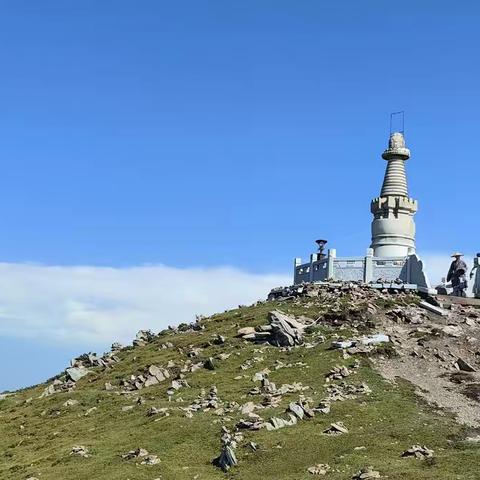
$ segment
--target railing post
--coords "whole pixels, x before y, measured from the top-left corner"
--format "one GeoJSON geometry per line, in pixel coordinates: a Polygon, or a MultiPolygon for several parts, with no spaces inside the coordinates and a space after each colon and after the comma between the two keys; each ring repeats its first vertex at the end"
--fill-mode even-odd
{"type": "Polygon", "coordinates": [[[328,250],[327,263],[327,280],[330,279],[334,279],[334,263],[336,256],[336,249],[330,249],[328,250]]]}
{"type": "Polygon", "coordinates": [[[373,257],[374,251],[372,248],[368,248],[367,251],[366,256],[364,260],[365,261],[364,268],[364,283],[368,283],[372,281],[373,273],[373,257]]]}
{"type": "Polygon", "coordinates": [[[296,257],[295,259],[294,257],[294,285],[299,283],[297,280],[297,267],[300,266],[302,261],[300,257],[296,257]]]}

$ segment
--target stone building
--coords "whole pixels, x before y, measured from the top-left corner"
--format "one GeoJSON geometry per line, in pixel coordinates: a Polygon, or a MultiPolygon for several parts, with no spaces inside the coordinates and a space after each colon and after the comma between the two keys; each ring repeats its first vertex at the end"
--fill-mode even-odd
{"type": "Polygon", "coordinates": [[[309,262],[303,264],[301,258],[296,258],[294,264],[294,284],[306,282],[331,280],[354,281],[363,281],[369,283],[383,285],[387,283],[424,291],[430,290],[430,285],[424,270],[423,264],[415,252],[415,230],[414,215],[419,207],[417,201],[409,197],[405,167],[405,163],[410,157],[410,150],[406,147],[403,132],[395,132],[390,135],[387,149],[381,155],[387,162],[384,180],[379,197],[374,198],[371,203],[372,223],[372,241],[364,256],[356,257],[337,258],[335,249],[329,249],[327,255],[322,254],[325,241],[317,241],[320,247],[319,252],[311,254],[309,262]]]}

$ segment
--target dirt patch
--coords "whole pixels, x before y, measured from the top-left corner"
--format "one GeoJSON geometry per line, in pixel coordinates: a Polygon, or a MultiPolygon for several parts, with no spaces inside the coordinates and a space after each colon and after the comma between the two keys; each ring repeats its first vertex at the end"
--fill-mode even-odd
{"type": "Polygon", "coordinates": [[[442,375],[442,370],[436,365],[424,359],[404,357],[397,359],[374,360],[374,364],[380,373],[387,379],[393,381],[397,378],[405,379],[415,386],[418,387],[416,393],[423,398],[430,402],[455,414],[458,421],[463,424],[473,427],[480,427],[480,409],[477,402],[480,401],[480,396],[472,400],[472,395],[476,395],[480,393],[478,390],[472,391],[470,396],[462,391],[468,389],[471,385],[465,386],[464,389],[459,389],[459,386],[452,383],[449,379],[442,375]]]}

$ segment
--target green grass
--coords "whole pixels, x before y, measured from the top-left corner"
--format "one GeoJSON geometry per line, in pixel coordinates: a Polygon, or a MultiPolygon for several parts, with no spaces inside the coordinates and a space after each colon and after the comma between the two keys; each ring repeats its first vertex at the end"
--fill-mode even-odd
{"type": "MultiPolygon", "coordinates": [[[[340,331],[327,327],[311,329],[313,335],[320,333],[328,337],[326,342],[313,349],[298,348],[288,352],[246,343],[235,337],[238,327],[265,323],[267,312],[277,307],[287,312],[306,315],[315,318],[329,309],[309,298],[299,302],[261,304],[214,316],[205,321],[205,331],[179,334],[166,333],[149,345],[120,352],[121,362],[108,371],[97,370],[80,381],[75,391],[38,399],[45,385],[23,390],[0,403],[0,479],[23,479],[34,476],[42,480],[90,480],[94,479],[125,480],[184,479],[299,480],[313,478],[306,469],[317,463],[328,463],[332,468],[326,479],[348,479],[363,466],[372,465],[389,479],[416,480],[450,479],[479,480],[480,447],[475,444],[464,442],[465,432],[452,418],[419,400],[408,383],[388,384],[372,370],[367,359],[361,359],[363,365],[346,380],[350,383],[367,382],[373,394],[332,404],[331,413],[302,421],[295,426],[275,431],[245,432],[245,439],[236,450],[239,465],[225,474],[210,463],[220,452],[220,434],[222,423],[232,429],[241,416],[237,411],[223,418],[211,412],[195,413],[191,419],[175,408],[188,405],[201,391],[215,384],[220,399],[226,402],[259,402],[261,398],[247,395],[254,384],[250,377],[264,368],[272,368],[270,379],[278,385],[299,381],[311,388],[303,393],[317,404],[325,395],[325,375],[335,364],[353,364],[354,358],[343,360],[339,352],[329,349],[329,338],[338,334],[348,336],[348,328],[340,331]],[[191,387],[179,390],[169,403],[166,392],[169,382],[139,391],[145,402],[128,412],[121,412],[122,406],[133,404],[133,399],[104,389],[105,381],[117,386],[121,379],[140,372],[150,364],[166,365],[170,359],[180,366],[187,359],[186,352],[190,346],[202,346],[201,359],[227,352],[233,354],[225,361],[216,361],[217,367],[213,372],[203,369],[185,375],[191,387]],[[120,455],[140,446],[161,459],[161,464],[153,466],[138,466],[134,460],[124,461],[120,455]],[[436,451],[433,462],[401,458],[400,453],[414,444],[424,444],[436,451]],[[335,421],[343,421],[350,433],[335,437],[325,436],[321,432],[335,421]],[[173,408],[170,416],[165,418],[147,417],[146,412],[152,406],[173,408]],[[84,445],[90,450],[91,458],[81,458],[68,455],[73,445],[84,445]],[[276,359],[288,364],[302,362],[308,365],[273,370],[276,359]],[[239,365],[254,357],[264,357],[249,370],[241,370],[239,365]],[[217,332],[228,338],[225,345],[208,344],[217,332]],[[159,343],[171,341],[176,348],[159,351],[159,343]],[[81,402],[73,407],[62,407],[63,402],[71,398],[81,402]],[[250,440],[259,443],[259,449],[253,453],[246,445],[250,440]],[[84,413],[91,407],[97,407],[88,417],[84,413]]],[[[284,396],[280,407],[257,412],[265,419],[282,414],[290,401],[298,399],[299,393],[284,396]]],[[[339,301],[340,311],[348,316],[348,297],[339,301]]]]}

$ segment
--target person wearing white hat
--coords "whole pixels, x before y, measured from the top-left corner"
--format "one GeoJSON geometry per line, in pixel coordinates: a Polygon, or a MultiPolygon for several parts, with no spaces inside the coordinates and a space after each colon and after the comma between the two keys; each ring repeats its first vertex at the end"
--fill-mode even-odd
{"type": "Polygon", "coordinates": [[[472,292],[474,294],[475,298],[480,298],[480,253],[477,253],[475,258],[474,259],[474,265],[470,274],[470,278],[471,280],[474,276],[475,273],[475,279],[472,292]]]}
{"type": "Polygon", "coordinates": [[[456,296],[465,297],[466,295],[465,291],[468,285],[466,280],[467,264],[460,258],[464,255],[459,252],[455,252],[450,256],[454,259],[451,264],[447,276],[447,282],[451,282],[453,289],[452,295],[456,296]]]}

